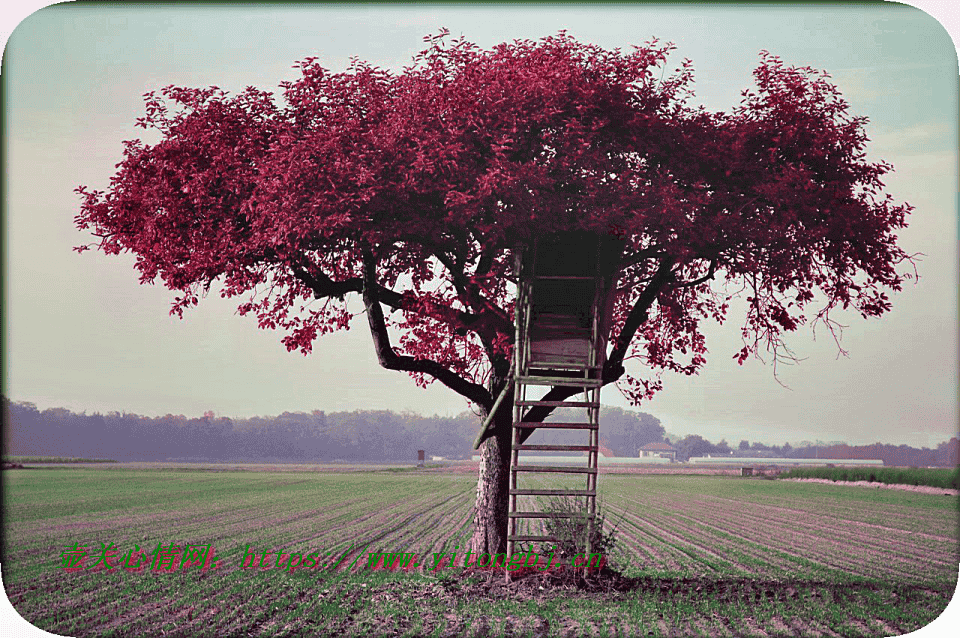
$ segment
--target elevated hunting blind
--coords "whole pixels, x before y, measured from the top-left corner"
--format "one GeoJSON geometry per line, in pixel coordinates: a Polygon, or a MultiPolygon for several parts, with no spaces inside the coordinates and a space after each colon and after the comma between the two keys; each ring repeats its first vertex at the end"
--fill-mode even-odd
{"type": "Polygon", "coordinates": [[[540,374],[552,377],[576,376],[597,379],[604,363],[606,342],[611,322],[613,297],[611,293],[624,242],[613,237],[581,231],[554,234],[537,239],[531,247],[517,250],[519,280],[517,326],[518,357],[515,368],[521,376],[540,374]]]}
{"type": "MultiPolygon", "coordinates": [[[[518,294],[515,314],[516,334],[513,366],[514,408],[508,520],[507,557],[513,557],[515,543],[519,541],[558,541],[543,528],[520,529],[523,519],[585,518],[583,543],[588,553],[595,519],[600,392],[607,340],[610,331],[615,287],[624,241],[610,236],[582,231],[572,231],[538,237],[531,245],[517,249],[518,294]],[[548,472],[586,475],[586,489],[530,489],[517,486],[520,472],[548,472]],[[537,428],[551,428],[587,432],[586,445],[521,444],[521,431],[537,428]],[[585,511],[578,513],[567,511],[553,512],[518,509],[518,497],[585,497],[585,511]],[[523,422],[525,410],[537,406],[586,409],[586,421],[561,423],[523,422]],[[585,453],[586,465],[563,465],[521,464],[521,451],[577,451],[585,453]],[[557,401],[527,400],[528,386],[564,386],[582,388],[581,401],[557,401]]],[[[573,462],[581,457],[570,457],[573,462]]]]}

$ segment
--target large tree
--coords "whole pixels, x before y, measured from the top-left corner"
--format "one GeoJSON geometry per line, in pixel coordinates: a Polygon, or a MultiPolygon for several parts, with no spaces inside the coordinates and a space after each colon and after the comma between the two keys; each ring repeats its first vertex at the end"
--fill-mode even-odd
{"type": "MultiPolygon", "coordinates": [[[[347,327],[353,315],[348,296],[359,294],[381,366],[411,374],[420,386],[439,381],[488,414],[508,378],[513,339],[514,251],[542,233],[573,229],[615,234],[625,240],[603,381],[617,385],[635,404],[657,391],[664,369],[694,375],[706,361],[701,320],[724,320],[732,296],[746,298],[741,361],[764,350],[789,357],[781,336],[811,319],[831,325],[830,310],[850,306],[869,318],[891,308],[883,289],[898,290],[907,274],[896,265],[910,259],[895,242],[910,207],[883,195],[881,177],[892,167],[865,160],[865,118],[849,116],[846,103],[824,73],[788,66],[765,51],[754,74],[756,85],[729,114],[690,107],[692,73],[689,61],[665,75],[670,46],[652,42],[624,53],[578,42],[564,33],[537,41],[518,41],[486,50],[442,32],[400,73],[354,62],[346,72],[331,73],[311,58],[298,63],[300,79],[282,83],[283,101],[252,87],[232,97],[222,90],[169,87],[146,96],[146,114],[137,124],[160,134],[158,143],[125,142],[124,157],[105,192],[78,187],[83,202],[75,223],[100,239],[90,244],[109,254],[133,252],[142,284],[157,280],[179,292],[170,311],[180,316],[217,282],[222,296],[242,298],[239,311],[257,315],[260,327],[283,330],[285,347],[308,354],[316,336],[347,327]]],[[[477,551],[504,551],[512,397],[507,396],[483,442],[473,546],[477,551]]],[[[556,386],[545,393],[549,400],[568,398],[575,390],[556,386]]],[[[540,422],[550,409],[533,407],[523,420],[540,422]]]]}

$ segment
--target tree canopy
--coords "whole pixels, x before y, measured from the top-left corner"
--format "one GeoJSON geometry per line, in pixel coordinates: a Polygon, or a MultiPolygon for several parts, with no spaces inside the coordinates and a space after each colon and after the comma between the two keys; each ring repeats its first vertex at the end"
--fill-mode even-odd
{"type": "Polygon", "coordinates": [[[625,53],[579,42],[563,32],[537,41],[513,41],[485,50],[441,31],[406,68],[394,73],[355,60],[345,72],[330,72],[311,57],[296,64],[300,78],[281,83],[282,100],[252,86],[232,97],[221,89],[169,87],[145,96],[146,112],[137,125],[159,132],[159,142],[125,141],[124,156],[106,191],[77,188],[83,200],[75,223],[99,238],[92,246],[111,254],[133,252],[142,284],[158,280],[179,293],[170,312],[181,316],[216,284],[224,297],[238,297],[241,314],[253,313],[261,327],[282,330],[285,347],[308,354],[317,336],[347,327],[352,317],[346,296],[360,293],[381,365],[408,372],[422,385],[438,380],[487,411],[494,404],[489,375],[506,376],[513,339],[514,251],[539,234],[562,230],[589,230],[625,238],[605,376],[636,402],[658,390],[663,369],[692,375],[706,362],[702,320],[724,320],[732,297],[747,301],[739,362],[763,350],[784,354],[783,335],[812,320],[830,323],[830,310],[851,307],[870,318],[891,308],[885,290],[898,290],[910,273],[897,270],[909,257],[895,242],[911,207],[884,194],[881,178],[892,166],[866,161],[866,118],[854,116],[826,73],[792,66],[765,51],[739,106],[723,113],[692,106],[692,65],[686,60],[673,73],[665,73],[673,46],[653,41],[625,53]],[[627,373],[623,361],[634,358],[643,365],[627,373]]]}

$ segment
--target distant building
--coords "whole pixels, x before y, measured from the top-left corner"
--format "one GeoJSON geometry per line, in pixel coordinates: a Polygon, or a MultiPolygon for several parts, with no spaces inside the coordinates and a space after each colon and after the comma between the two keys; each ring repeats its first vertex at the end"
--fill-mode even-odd
{"type": "Polygon", "coordinates": [[[639,448],[639,458],[656,457],[667,458],[672,461],[676,459],[677,450],[671,444],[664,442],[653,442],[645,445],[639,448]]]}

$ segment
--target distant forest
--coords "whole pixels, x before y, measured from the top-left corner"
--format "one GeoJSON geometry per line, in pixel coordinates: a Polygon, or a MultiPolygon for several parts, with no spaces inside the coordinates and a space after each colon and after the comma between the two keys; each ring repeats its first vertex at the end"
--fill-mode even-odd
{"type": "MultiPolygon", "coordinates": [[[[232,419],[209,412],[199,419],[170,414],[157,418],[123,412],[79,414],[63,408],[40,410],[32,403],[4,400],[3,454],[87,457],[130,461],[335,462],[415,462],[418,450],[425,450],[427,458],[466,459],[475,453],[471,447],[480,425],[479,417],[468,411],[454,417],[424,416],[409,412],[375,411],[333,412],[285,412],[278,416],[232,419]]],[[[733,447],[725,441],[713,443],[696,434],[681,438],[667,433],[657,418],[649,414],[605,406],[600,411],[601,452],[607,456],[636,457],[641,446],[655,442],[669,441],[676,447],[678,460],[707,455],[839,459],[845,458],[878,459],[891,466],[956,466],[960,460],[960,441],[955,437],[933,449],[879,443],[854,447],[841,442],[771,445],[743,440],[733,447]]],[[[539,430],[528,443],[582,443],[582,433],[539,430]]]]}
{"type": "MultiPolygon", "coordinates": [[[[417,450],[425,450],[427,458],[468,459],[474,452],[472,446],[482,421],[470,411],[454,417],[424,416],[409,412],[375,411],[334,412],[285,412],[278,416],[239,419],[215,416],[212,411],[197,419],[171,414],[161,417],[149,417],[123,412],[79,414],[60,407],[39,411],[33,403],[4,400],[4,427],[3,450],[5,455],[77,456],[128,461],[193,460],[197,461],[286,462],[373,461],[417,461],[417,450]]],[[[639,446],[664,439],[665,432],[658,419],[648,414],[607,407],[601,410],[602,443],[608,452],[620,456],[636,456],[639,446]]],[[[584,434],[539,430],[529,443],[585,443],[584,434]]]]}

